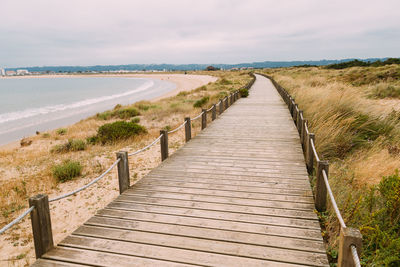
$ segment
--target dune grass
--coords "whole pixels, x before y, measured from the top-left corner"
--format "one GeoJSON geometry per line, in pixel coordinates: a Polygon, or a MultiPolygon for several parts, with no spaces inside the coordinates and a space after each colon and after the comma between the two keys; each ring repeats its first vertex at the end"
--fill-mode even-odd
{"type": "MultiPolygon", "coordinates": [[[[271,69],[265,71],[291,93],[309,121],[309,129],[315,133],[317,150],[321,157],[330,161],[330,182],[347,225],[359,228],[363,235],[364,251],[362,255],[363,264],[370,266],[399,266],[400,237],[399,211],[400,203],[399,178],[397,171],[400,165],[400,121],[399,100],[392,99],[398,97],[396,88],[400,87],[400,65],[389,65],[380,67],[357,67],[335,70],[320,67],[271,69]]],[[[328,213],[320,214],[327,231],[324,236],[328,242],[328,249],[331,260],[334,264],[337,254],[339,225],[333,212],[329,209],[328,213]]]]}

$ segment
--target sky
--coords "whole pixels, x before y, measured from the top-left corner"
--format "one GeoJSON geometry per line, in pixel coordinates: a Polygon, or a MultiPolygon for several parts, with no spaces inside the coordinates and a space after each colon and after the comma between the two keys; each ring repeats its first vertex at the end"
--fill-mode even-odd
{"type": "Polygon", "coordinates": [[[400,57],[400,0],[330,0],[175,0],[161,1],[145,0],[70,0],[66,1],[56,0],[0,0],[0,67],[84,65],[155,64],[164,63],[177,64],[198,63],[198,64],[304,60],[385,57],[400,57]]]}

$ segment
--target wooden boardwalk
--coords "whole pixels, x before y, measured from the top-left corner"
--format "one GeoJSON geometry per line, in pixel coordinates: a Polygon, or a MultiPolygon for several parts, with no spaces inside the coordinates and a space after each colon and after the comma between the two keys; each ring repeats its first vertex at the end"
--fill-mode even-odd
{"type": "Polygon", "coordinates": [[[117,198],[35,263],[34,266],[318,266],[328,266],[328,262],[314,205],[298,134],[286,106],[269,80],[259,75],[248,98],[240,99],[204,130],[140,181],[117,198]]]}

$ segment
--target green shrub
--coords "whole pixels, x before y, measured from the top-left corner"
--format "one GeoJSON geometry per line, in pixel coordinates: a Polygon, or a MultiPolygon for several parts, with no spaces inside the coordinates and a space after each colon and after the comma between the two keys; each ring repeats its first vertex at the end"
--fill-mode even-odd
{"type": "Polygon", "coordinates": [[[54,146],[51,150],[52,153],[64,153],[72,151],[81,151],[86,149],[86,142],[80,139],[69,139],[67,143],[63,144],[59,144],[54,146]]]}
{"type": "Polygon", "coordinates": [[[115,107],[117,108],[111,111],[106,111],[101,113],[97,113],[96,117],[99,119],[103,120],[107,120],[113,118],[128,119],[135,116],[140,115],[140,113],[134,108],[119,108],[115,107]]]}
{"type": "Polygon", "coordinates": [[[50,136],[50,134],[48,133],[43,133],[42,136],[44,138],[49,138],[50,136]]]}
{"type": "Polygon", "coordinates": [[[136,116],[140,114],[135,108],[124,108],[126,109],[121,109],[115,110],[113,116],[122,119],[128,119],[132,117],[136,116]]]}
{"type": "Polygon", "coordinates": [[[399,266],[400,264],[400,234],[400,178],[397,170],[394,175],[384,177],[378,185],[370,188],[367,194],[363,194],[362,199],[352,222],[360,225],[360,229],[363,235],[364,252],[363,256],[366,266],[399,266]]]}
{"type": "Polygon", "coordinates": [[[93,135],[95,136],[90,136],[86,138],[87,145],[88,144],[95,145],[98,141],[98,139],[97,135],[93,135]]]}
{"type": "Polygon", "coordinates": [[[232,82],[224,78],[222,78],[219,82],[219,83],[224,85],[228,85],[232,84],[232,82]]]}
{"type": "Polygon", "coordinates": [[[53,167],[52,169],[53,175],[58,181],[63,182],[70,180],[76,177],[80,176],[83,168],[81,164],[77,161],[76,161],[67,160],[62,163],[54,166],[53,167]]]}
{"type": "Polygon", "coordinates": [[[131,122],[134,123],[139,123],[140,122],[140,118],[139,117],[135,117],[131,119],[131,122]]]}
{"type": "Polygon", "coordinates": [[[198,99],[194,104],[193,107],[201,107],[206,104],[209,100],[209,97],[208,96],[204,96],[206,97],[202,97],[199,101],[198,99]]]}
{"type": "Polygon", "coordinates": [[[104,124],[103,126],[99,127],[97,135],[97,140],[103,144],[107,143],[111,143],[119,140],[126,139],[133,136],[143,133],[147,133],[145,127],[133,122],[120,121],[116,121],[116,122],[104,124]]]}
{"type": "Polygon", "coordinates": [[[241,88],[240,90],[239,88],[240,96],[244,98],[248,97],[249,93],[248,89],[244,88],[241,88]]]}
{"type": "Polygon", "coordinates": [[[65,135],[67,133],[67,129],[65,128],[60,128],[56,130],[56,133],[59,135],[65,135]]]}
{"type": "Polygon", "coordinates": [[[139,104],[137,104],[136,107],[140,110],[146,111],[150,109],[154,109],[160,107],[156,105],[145,104],[141,103],[139,104]]]}

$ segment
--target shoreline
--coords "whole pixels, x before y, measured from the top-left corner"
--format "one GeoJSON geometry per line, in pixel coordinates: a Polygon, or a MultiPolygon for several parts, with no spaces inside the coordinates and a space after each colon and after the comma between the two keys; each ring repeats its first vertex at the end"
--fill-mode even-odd
{"type": "MultiPolygon", "coordinates": [[[[186,74],[165,74],[160,74],[91,74],[87,75],[83,74],[71,75],[62,74],[58,75],[39,75],[19,76],[1,77],[7,79],[23,79],[32,78],[36,79],[45,78],[65,78],[104,77],[141,78],[156,79],[173,83],[176,85],[176,88],[173,90],[160,96],[151,99],[148,101],[154,102],[166,98],[174,96],[183,91],[190,91],[197,88],[210,82],[215,82],[218,78],[214,76],[208,75],[186,74]]],[[[25,138],[32,138],[36,135],[32,135],[4,144],[0,144],[0,151],[9,151],[20,147],[20,141],[25,138]]],[[[73,125],[80,121],[75,121],[77,122],[67,125],[61,127],[65,127],[73,125]]],[[[51,131],[56,129],[49,129],[46,131],[51,131]]]]}

